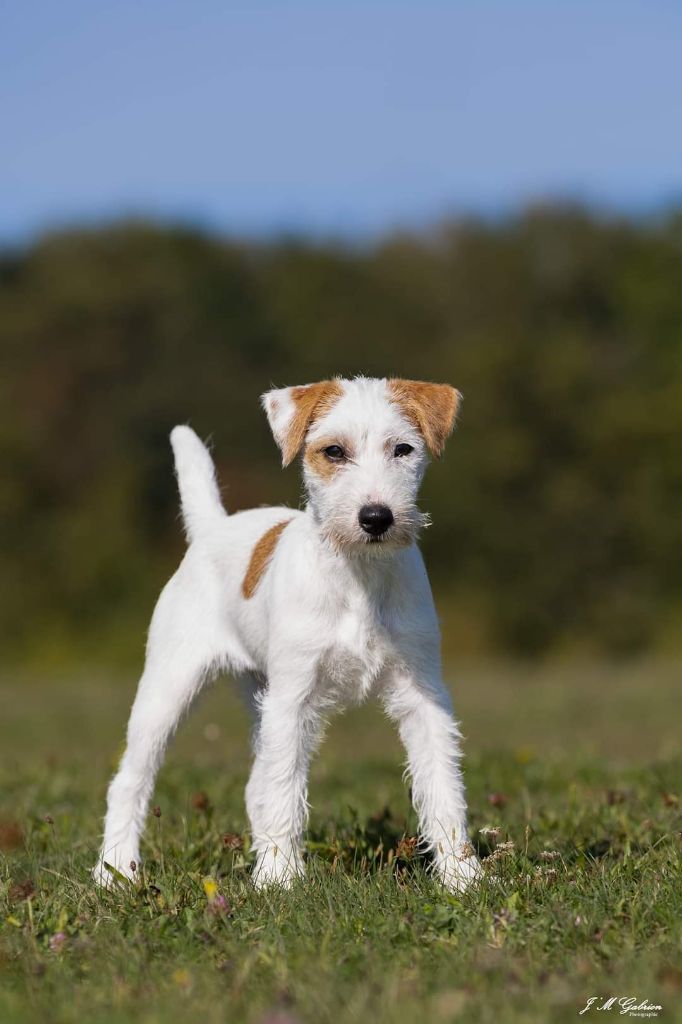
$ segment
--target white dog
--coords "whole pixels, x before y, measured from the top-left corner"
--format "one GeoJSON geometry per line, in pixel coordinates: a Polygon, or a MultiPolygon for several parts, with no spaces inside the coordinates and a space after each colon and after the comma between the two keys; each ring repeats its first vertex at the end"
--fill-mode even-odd
{"type": "Polygon", "coordinates": [[[236,674],[248,691],[257,714],[255,760],[246,793],[258,885],[289,882],[303,871],[301,844],[307,817],[307,772],[330,710],[376,694],[397,724],[406,751],[422,838],[432,851],[436,873],[447,887],[462,891],[480,870],[467,836],[465,795],[459,769],[459,734],[441,674],[439,630],[427,575],[415,541],[427,518],[417,509],[416,497],[430,453],[439,456],[454,424],[460,394],[449,386],[396,379],[355,378],[269,391],[262,400],[285,467],[302,451],[308,503],[304,511],[272,506],[228,515],[222,506],[211,457],[192,430],[178,425],[171,434],[189,549],[180,567],[161,594],[150,627],[146,663],[129,721],[126,751],[109,789],[104,841],[94,877],[104,885],[112,879],[107,864],[131,878],[154,784],[169,736],[207,679],[221,669],[236,674]]]}

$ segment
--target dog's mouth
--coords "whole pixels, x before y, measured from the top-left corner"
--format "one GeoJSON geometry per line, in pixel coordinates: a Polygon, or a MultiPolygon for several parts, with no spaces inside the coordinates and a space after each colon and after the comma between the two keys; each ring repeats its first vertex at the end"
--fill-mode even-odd
{"type": "Polygon", "coordinates": [[[368,534],[363,534],[360,540],[360,547],[365,548],[370,547],[374,549],[381,547],[393,549],[409,546],[416,538],[417,531],[406,526],[394,525],[383,533],[378,535],[368,534]]]}
{"type": "Polygon", "coordinates": [[[323,532],[327,539],[337,551],[364,553],[378,556],[409,546],[417,540],[421,529],[429,524],[429,517],[415,509],[411,515],[402,515],[397,517],[395,522],[382,534],[370,534],[355,527],[349,528],[344,522],[329,520],[323,525],[323,532]]]}

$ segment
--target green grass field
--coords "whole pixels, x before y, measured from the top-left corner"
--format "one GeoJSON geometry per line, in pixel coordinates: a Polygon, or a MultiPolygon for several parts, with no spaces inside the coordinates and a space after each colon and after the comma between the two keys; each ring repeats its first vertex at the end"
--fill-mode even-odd
{"type": "Polygon", "coordinates": [[[6,674],[0,685],[0,1023],[254,1022],[447,1021],[566,1021],[616,1018],[619,1010],[579,1014],[590,996],[632,996],[662,1006],[661,1020],[682,1020],[682,853],[681,665],[651,662],[633,666],[571,665],[540,668],[461,666],[449,672],[464,733],[472,833],[487,866],[480,890],[457,899],[433,885],[411,840],[415,826],[401,772],[402,753],[391,728],[371,705],[336,719],[312,773],[308,880],[286,893],[257,894],[251,887],[243,794],[249,764],[248,723],[228,683],[219,683],[184,725],[174,743],[155,795],[161,816],[150,816],[138,886],[119,893],[97,893],[87,878],[96,854],[107,782],[120,748],[135,680],[92,676],[23,678],[6,674]]]}

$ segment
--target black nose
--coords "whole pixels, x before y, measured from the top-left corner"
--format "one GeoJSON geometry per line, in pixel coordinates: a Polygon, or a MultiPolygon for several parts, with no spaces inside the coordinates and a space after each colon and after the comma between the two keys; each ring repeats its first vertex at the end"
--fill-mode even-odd
{"type": "Polygon", "coordinates": [[[379,504],[371,504],[361,507],[359,514],[359,522],[363,530],[372,536],[377,537],[385,533],[392,524],[394,520],[392,512],[387,506],[379,504]]]}

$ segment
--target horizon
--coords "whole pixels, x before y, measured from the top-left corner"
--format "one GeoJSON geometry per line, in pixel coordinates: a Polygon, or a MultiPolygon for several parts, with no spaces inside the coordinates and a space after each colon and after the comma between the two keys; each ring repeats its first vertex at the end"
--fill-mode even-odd
{"type": "Polygon", "coordinates": [[[502,209],[488,211],[473,209],[457,211],[452,210],[428,220],[390,224],[372,231],[345,233],[331,229],[315,232],[299,226],[265,228],[261,231],[238,230],[228,225],[206,222],[181,216],[154,216],[142,211],[138,213],[116,212],[111,215],[95,215],[71,221],[49,223],[15,238],[0,237],[0,254],[22,253],[43,242],[64,236],[132,230],[149,230],[169,233],[182,232],[219,243],[253,246],[302,245],[345,249],[352,251],[377,248],[396,239],[407,238],[423,243],[447,229],[469,226],[503,230],[534,216],[552,215],[584,217],[594,223],[607,226],[621,224],[639,228],[653,228],[682,216],[682,196],[645,207],[592,203],[569,197],[556,196],[544,201],[532,201],[502,209]]]}

